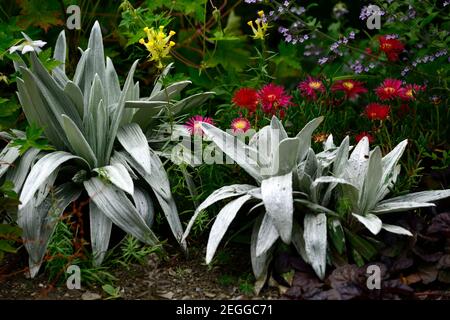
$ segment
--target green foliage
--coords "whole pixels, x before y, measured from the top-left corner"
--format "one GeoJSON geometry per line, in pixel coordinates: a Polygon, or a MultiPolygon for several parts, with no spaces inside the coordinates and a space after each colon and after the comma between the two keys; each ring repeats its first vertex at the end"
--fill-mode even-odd
{"type": "Polygon", "coordinates": [[[17,138],[11,141],[11,146],[19,148],[20,154],[22,155],[31,148],[35,148],[41,150],[45,150],[49,151],[51,150],[55,150],[55,147],[51,146],[48,141],[43,135],[43,129],[39,128],[36,124],[32,124],[26,128],[25,137],[23,138],[17,138]]]}
{"type": "MultiPolygon", "coordinates": [[[[13,225],[2,223],[0,223],[0,263],[3,260],[5,253],[16,253],[17,251],[15,244],[19,242],[22,231],[19,227],[13,225]]],[[[3,205],[0,205],[0,209],[1,207],[3,205]]]]}
{"type": "Polygon", "coordinates": [[[155,254],[160,257],[163,257],[165,253],[163,252],[162,244],[151,246],[143,244],[138,240],[132,236],[128,235],[122,240],[119,248],[118,257],[114,259],[113,263],[117,263],[122,265],[128,268],[131,264],[135,264],[146,265],[148,258],[151,254],[155,254]]]}

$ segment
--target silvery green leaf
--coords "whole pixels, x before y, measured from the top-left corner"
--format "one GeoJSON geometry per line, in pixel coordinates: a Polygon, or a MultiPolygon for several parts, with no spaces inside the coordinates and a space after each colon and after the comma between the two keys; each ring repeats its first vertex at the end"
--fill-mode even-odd
{"type": "Polygon", "coordinates": [[[98,208],[94,201],[91,201],[89,205],[90,212],[89,213],[90,221],[90,225],[91,245],[93,254],[94,262],[93,260],[94,266],[100,266],[103,261],[108,248],[111,232],[112,227],[112,223],[110,219],[98,208]]]}
{"type": "Polygon", "coordinates": [[[276,176],[263,180],[261,184],[261,191],[262,197],[267,214],[273,219],[273,222],[283,242],[289,244],[291,240],[293,217],[293,205],[292,182],[292,172],[282,176],[276,176]]]}
{"type": "Polygon", "coordinates": [[[150,229],[152,225],[154,220],[155,212],[152,199],[151,198],[148,192],[138,187],[134,188],[133,200],[135,204],[137,210],[141,215],[148,226],[150,229]]]}
{"type": "Polygon", "coordinates": [[[382,228],[387,231],[393,233],[402,235],[413,236],[413,234],[408,230],[399,226],[394,225],[386,224],[383,223],[382,228]]]}
{"type": "Polygon", "coordinates": [[[300,145],[300,140],[296,138],[286,138],[280,142],[273,156],[272,167],[272,175],[284,175],[288,173],[293,171],[296,167],[297,163],[297,156],[300,145]]]}
{"type": "Polygon", "coordinates": [[[397,212],[406,211],[418,208],[435,206],[436,205],[432,203],[422,202],[406,202],[401,201],[403,202],[387,202],[378,204],[371,212],[375,214],[379,214],[397,212]]]}
{"type": "MultiPolygon", "coordinates": [[[[91,30],[88,42],[88,48],[91,49],[87,62],[86,75],[86,79],[89,81],[85,84],[90,87],[95,74],[99,74],[98,75],[102,81],[105,81],[105,61],[103,44],[103,40],[100,25],[96,20],[91,30]]],[[[85,95],[90,92],[89,91],[85,91],[85,95]]]]}
{"type": "Polygon", "coordinates": [[[311,149],[310,149],[307,154],[306,159],[304,162],[303,170],[306,174],[312,178],[315,177],[317,170],[319,166],[317,159],[313,150],[311,149]]]}
{"type": "Polygon", "coordinates": [[[309,263],[308,257],[306,253],[305,243],[304,236],[304,231],[301,225],[294,221],[293,225],[292,238],[292,242],[297,251],[305,262],[309,263]]]}
{"type": "Polygon", "coordinates": [[[124,192],[108,184],[103,183],[100,179],[94,177],[84,182],[85,188],[91,199],[104,214],[115,224],[128,233],[145,243],[150,245],[154,245],[158,243],[158,240],[154,234],[147,225],[142,217],[127,197],[124,192]]]}
{"type": "Polygon", "coordinates": [[[80,88],[85,95],[86,100],[87,102],[88,92],[84,89],[91,88],[87,86],[85,88],[86,78],[86,62],[88,58],[90,55],[91,49],[87,48],[86,50],[81,53],[81,56],[79,61],[76,67],[75,73],[73,78],[73,82],[80,88]]]}
{"type": "Polygon", "coordinates": [[[130,166],[128,162],[127,163],[127,158],[123,153],[115,151],[111,157],[110,160],[110,164],[114,165],[116,164],[120,164],[124,166],[125,167],[132,178],[132,179],[136,180],[139,178],[138,177],[130,166]]]}
{"type": "Polygon", "coordinates": [[[69,142],[71,148],[74,153],[79,156],[86,160],[87,164],[88,162],[91,167],[97,167],[97,159],[93,151],[86,140],[84,136],[80,130],[74,122],[67,116],[64,114],[62,115],[63,121],[63,126],[64,132],[69,142]]]}
{"type": "Polygon", "coordinates": [[[57,177],[59,172],[59,168],[56,168],[45,181],[38,189],[35,195],[35,205],[36,207],[40,205],[47,197],[50,192],[53,188],[57,177]]]}
{"type": "Polygon", "coordinates": [[[64,88],[68,82],[69,81],[70,81],[69,79],[63,71],[57,67],[56,68],[52,70],[52,76],[54,80],[58,85],[59,87],[64,88]]]}
{"type": "Polygon", "coordinates": [[[60,65],[55,68],[59,68],[62,72],[65,72],[66,49],[66,39],[64,30],[62,30],[59,34],[56,43],[53,55],[53,58],[61,63],[60,65]]]}
{"type": "Polygon", "coordinates": [[[138,101],[126,101],[125,106],[125,108],[132,108],[153,109],[150,111],[151,110],[146,110],[141,112],[141,110],[138,110],[135,116],[135,119],[138,120],[139,116],[144,116],[144,112],[146,117],[152,117],[159,113],[161,111],[162,107],[171,105],[171,103],[166,101],[152,101],[140,100],[138,101]]]}
{"type": "MultiPolygon", "coordinates": [[[[14,191],[19,193],[27,176],[31,166],[40,152],[40,150],[35,148],[31,148],[25,152],[16,166],[8,171],[5,178],[6,181],[12,181],[14,184],[14,191]]],[[[0,167],[5,163],[0,154],[0,167]]]]}
{"type": "Polygon", "coordinates": [[[286,132],[284,127],[279,119],[275,116],[273,116],[271,120],[270,127],[272,130],[279,131],[278,135],[277,133],[278,139],[278,141],[272,141],[276,144],[280,143],[283,140],[288,138],[288,136],[286,132]]]}
{"type": "Polygon", "coordinates": [[[221,209],[216,218],[210,232],[207,245],[206,258],[206,263],[208,264],[211,262],[214,255],[219,244],[231,223],[234,219],[237,213],[240,209],[251,197],[250,195],[244,195],[230,202],[221,209]]]}
{"type": "Polygon", "coordinates": [[[173,67],[173,63],[169,63],[163,70],[160,75],[159,75],[155,81],[155,83],[152,91],[150,95],[151,96],[155,95],[157,92],[161,91],[161,90],[163,83],[164,78],[165,78],[172,68],[173,67]]]}
{"type": "Polygon", "coordinates": [[[190,108],[200,106],[204,104],[208,99],[215,95],[215,92],[201,92],[203,93],[199,93],[191,95],[179,101],[174,104],[170,111],[174,114],[176,115],[180,113],[181,112],[185,112],[189,110],[190,108]]]}
{"type": "Polygon", "coordinates": [[[225,186],[221,188],[216,190],[205,199],[198,207],[195,211],[186,228],[182,239],[185,240],[189,234],[190,231],[193,226],[196,219],[199,214],[208,207],[217,202],[228,198],[235,197],[243,195],[247,193],[251,190],[257,188],[257,187],[251,185],[239,184],[234,184],[236,185],[225,186]]]}
{"type": "Polygon", "coordinates": [[[258,154],[258,152],[252,148],[246,145],[241,141],[235,137],[219,129],[214,126],[207,123],[202,123],[202,127],[204,134],[214,142],[218,147],[221,150],[232,159],[243,169],[254,178],[258,181],[261,181],[261,176],[259,167],[252,156],[258,154]]]}
{"type": "Polygon", "coordinates": [[[365,213],[370,211],[377,202],[377,193],[382,176],[383,172],[382,161],[381,149],[377,146],[370,155],[367,169],[359,199],[359,212],[364,215],[365,213]]]}
{"type": "Polygon", "coordinates": [[[352,213],[353,216],[360,222],[371,232],[375,235],[379,233],[381,231],[382,225],[382,221],[376,215],[369,213],[363,216],[358,214],[352,213]]]}
{"type": "Polygon", "coordinates": [[[325,183],[343,184],[351,186],[354,188],[356,188],[356,186],[355,186],[348,181],[342,178],[338,178],[331,176],[323,176],[314,180],[312,184],[314,187],[320,184],[325,183]]]}
{"type": "Polygon", "coordinates": [[[94,122],[95,128],[95,138],[96,152],[98,161],[98,165],[102,165],[107,163],[108,161],[105,154],[106,152],[107,141],[108,137],[109,119],[107,112],[105,101],[101,100],[100,101],[97,107],[96,112],[94,119],[95,123],[94,122]]]}
{"type": "Polygon", "coordinates": [[[445,198],[450,197],[450,189],[446,189],[444,190],[439,190],[425,191],[413,193],[396,197],[380,202],[379,205],[396,202],[431,202],[439,200],[445,198]]]}
{"type": "Polygon", "coordinates": [[[101,176],[104,177],[117,187],[131,195],[135,194],[134,193],[134,185],[132,179],[127,170],[122,164],[116,164],[112,165],[106,166],[92,170],[96,172],[101,176]]]}
{"type": "Polygon", "coordinates": [[[105,83],[104,83],[106,91],[109,96],[108,103],[108,105],[118,101],[121,91],[120,86],[119,79],[114,67],[112,60],[108,57],[106,59],[105,79],[105,83]]]}
{"type": "Polygon", "coordinates": [[[114,109],[110,119],[111,119],[110,124],[109,136],[106,149],[105,159],[109,159],[113,149],[114,143],[118,134],[119,127],[122,123],[127,92],[129,91],[133,84],[133,78],[134,74],[138,61],[137,59],[133,64],[129,72],[122,91],[120,95],[118,100],[117,105],[114,109]]]}
{"type": "Polygon", "coordinates": [[[326,268],[327,235],[327,219],[325,214],[322,213],[318,214],[306,214],[304,220],[304,234],[305,248],[306,254],[311,265],[317,275],[320,279],[324,279],[326,268]]]}
{"type": "Polygon", "coordinates": [[[75,105],[80,117],[82,118],[84,113],[83,96],[83,95],[80,89],[74,82],[70,81],[68,81],[64,89],[64,92],[67,96],[73,103],[75,105]]]}
{"type": "Polygon", "coordinates": [[[131,124],[121,127],[117,133],[117,138],[124,148],[133,158],[145,171],[146,173],[151,174],[151,167],[150,150],[148,146],[147,140],[141,128],[135,123],[131,123],[131,124]]]}
{"type": "Polygon", "coordinates": [[[252,136],[248,144],[249,150],[255,150],[254,155],[250,154],[248,155],[254,160],[256,160],[258,167],[266,167],[270,168],[273,157],[273,153],[275,149],[279,142],[273,143],[272,142],[273,137],[278,141],[280,137],[276,136],[277,131],[273,131],[270,126],[265,126],[252,136]]]}
{"type": "Polygon", "coordinates": [[[148,99],[148,101],[170,101],[174,96],[178,94],[188,85],[192,83],[192,82],[188,80],[184,80],[172,84],[159,91],[156,93],[152,93],[152,94],[148,99]]]}
{"type": "Polygon", "coordinates": [[[267,279],[268,269],[269,265],[271,261],[273,249],[270,249],[266,252],[258,256],[256,254],[256,249],[259,231],[262,221],[263,217],[261,216],[257,218],[253,227],[251,239],[251,249],[250,247],[251,254],[251,259],[252,269],[256,280],[254,288],[256,294],[258,294],[264,285],[267,279]]]}
{"type": "Polygon", "coordinates": [[[269,250],[273,245],[279,237],[278,231],[276,229],[272,219],[268,214],[265,214],[263,219],[258,233],[258,237],[256,247],[256,256],[260,256],[269,250]]]}
{"type": "Polygon", "coordinates": [[[331,133],[327,138],[325,142],[323,144],[325,152],[326,151],[337,147],[335,145],[334,143],[333,136],[331,133]]]}
{"type": "Polygon", "coordinates": [[[389,187],[390,189],[396,181],[397,175],[397,165],[408,143],[408,140],[403,140],[390,152],[382,159],[383,170],[383,174],[381,180],[379,191],[378,190],[377,202],[382,200],[389,191],[389,187]]]}
{"type": "Polygon", "coordinates": [[[2,177],[5,173],[13,164],[19,157],[20,155],[19,149],[17,147],[13,147],[10,145],[8,145],[1,151],[0,156],[0,177],[2,177]]]}
{"type": "Polygon", "coordinates": [[[316,128],[320,125],[324,118],[323,116],[316,118],[307,123],[302,130],[298,133],[296,137],[300,140],[300,147],[298,155],[298,162],[299,162],[303,161],[307,154],[311,146],[311,140],[312,134],[316,128]]]}
{"type": "Polygon", "coordinates": [[[58,167],[65,162],[75,159],[80,160],[86,164],[85,160],[79,157],[63,151],[56,151],[42,157],[32,168],[24,184],[20,197],[21,204],[18,209],[20,209],[27,205],[27,204],[33,197],[35,193],[41,186],[58,167]]]}
{"type": "Polygon", "coordinates": [[[357,187],[358,190],[361,190],[364,181],[363,177],[365,177],[367,169],[369,156],[369,143],[367,137],[363,137],[354,149],[351,154],[346,167],[344,171],[344,178],[357,187]]]}
{"type": "Polygon", "coordinates": [[[294,202],[299,203],[303,205],[314,212],[319,213],[325,213],[333,215],[337,215],[335,214],[337,213],[325,207],[318,204],[305,199],[300,199],[296,198],[295,200],[294,198],[294,202]]]}
{"type": "Polygon", "coordinates": [[[49,240],[60,217],[68,205],[79,197],[81,191],[74,183],[66,183],[56,188],[53,193],[46,198],[39,206],[35,207],[35,202],[36,198],[34,197],[25,205],[20,208],[18,214],[18,225],[22,228],[23,232],[22,236],[23,238],[25,247],[29,254],[30,277],[34,277],[38,272],[47,248],[49,240]]]}
{"type": "Polygon", "coordinates": [[[67,139],[59,133],[63,130],[59,121],[53,113],[53,111],[46,107],[43,101],[42,96],[32,78],[31,73],[23,72],[22,74],[23,80],[19,78],[16,79],[17,84],[19,101],[28,121],[36,124],[43,129],[45,135],[54,146],[58,148],[65,148],[67,139]]]}
{"type": "MultiPolygon", "coordinates": [[[[33,51],[30,56],[31,58],[31,64],[33,69],[32,74],[35,83],[48,105],[57,117],[62,114],[66,114],[79,126],[81,126],[82,122],[75,105],[72,102],[64,93],[63,87],[59,86],[50,75],[33,51]]],[[[28,69],[23,69],[24,72],[29,71],[28,69]]]]}
{"type": "Polygon", "coordinates": [[[341,177],[341,175],[343,175],[345,168],[346,163],[347,165],[349,150],[349,136],[346,136],[339,147],[337,152],[336,155],[333,166],[333,173],[335,177],[341,177]]]}

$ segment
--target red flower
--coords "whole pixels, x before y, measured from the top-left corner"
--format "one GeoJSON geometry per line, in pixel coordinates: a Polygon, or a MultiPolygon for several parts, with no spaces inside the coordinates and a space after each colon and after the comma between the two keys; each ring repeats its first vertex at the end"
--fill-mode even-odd
{"type": "Polygon", "coordinates": [[[363,137],[367,137],[370,144],[371,143],[375,141],[374,137],[367,132],[363,131],[365,132],[362,132],[355,136],[356,143],[357,142],[359,142],[363,137]]]}
{"type": "Polygon", "coordinates": [[[256,111],[257,103],[258,105],[258,100],[257,91],[251,88],[241,88],[235,92],[232,101],[235,105],[239,107],[248,109],[250,113],[254,113],[256,111]]]}
{"type": "Polygon", "coordinates": [[[273,84],[269,84],[264,86],[261,90],[258,91],[258,98],[262,106],[264,112],[272,115],[276,114],[279,109],[284,108],[291,105],[291,101],[292,97],[286,93],[284,87],[273,84]]]}
{"type": "Polygon", "coordinates": [[[325,88],[321,80],[309,76],[306,80],[301,82],[298,86],[298,88],[303,96],[310,99],[315,100],[317,99],[317,93],[323,93],[325,92],[325,88]]]}
{"type": "Polygon", "coordinates": [[[389,61],[397,61],[399,58],[399,54],[404,50],[404,46],[399,40],[395,39],[387,39],[386,36],[380,36],[379,39],[379,49],[385,53],[389,61]]]}
{"type": "Polygon", "coordinates": [[[234,133],[244,133],[249,130],[251,126],[249,120],[245,118],[235,118],[231,123],[231,127],[234,133]]]}
{"type": "Polygon", "coordinates": [[[387,79],[383,81],[383,82],[379,87],[375,89],[375,91],[378,96],[381,100],[390,100],[401,96],[403,92],[402,83],[400,80],[392,79],[387,79]]]}
{"type": "Polygon", "coordinates": [[[332,91],[342,91],[344,92],[347,99],[350,99],[356,97],[361,93],[366,93],[367,89],[363,86],[363,83],[358,81],[352,80],[342,80],[335,83],[334,83],[332,87],[332,91]]]}
{"type": "Polygon", "coordinates": [[[365,107],[365,113],[368,119],[373,120],[385,120],[388,116],[390,111],[390,107],[388,105],[384,105],[376,103],[371,103],[365,107]]]}
{"type": "Polygon", "coordinates": [[[207,123],[212,125],[214,124],[213,120],[209,117],[204,117],[200,115],[197,115],[192,117],[186,122],[185,127],[187,128],[191,135],[203,135],[203,132],[201,124],[202,122],[207,123]]]}
{"type": "Polygon", "coordinates": [[[400,98],[404,100],[415,100],[416,95],[421,91],[424,91],[426,87],[427,86],[422,86],[415,84],[408,84],[400,93],[400,98]]]}
{"type": "Polygon", "coordinates": [[[399,117],[403,117],[407,115],[411,112],[411,109],[409,105],[407,104],[402,104],[398,110],[398,115],[399,117]]]}

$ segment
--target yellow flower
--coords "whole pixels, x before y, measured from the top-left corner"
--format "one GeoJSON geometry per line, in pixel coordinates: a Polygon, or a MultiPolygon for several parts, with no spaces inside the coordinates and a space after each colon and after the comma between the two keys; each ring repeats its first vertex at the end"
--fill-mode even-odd
{"type": "Polygon", "coordinates": [[[175,33],[174,31],[170,31],[168,35],[164,32],[164,26],[160,26],[158,30],[151,28],[145,27],[144,30],[147,33],[147,43],[143,38],[139,40],[139,43],[144,45],[149,53],[150,61],[156,61],[158,69],[162,69],[164,66],[162,61],[168,56],[172,47],[175,46],[175,42],[169,40],[175,33]]]}
{"type": "Polygon", "coordinates": [[[254,39],[259,39],[264,40],[268,27],[269,29],[269,25],[268,23],[264,21],[264,11],[259,11],[258,14],[259,18],[258,18],[253,22],[254,21],[249,21],[247,24],[251,27],[254,35],[253,36],[254,39]],[[255,23],[256,27],[255,29],[254,23],[255,23]]]}

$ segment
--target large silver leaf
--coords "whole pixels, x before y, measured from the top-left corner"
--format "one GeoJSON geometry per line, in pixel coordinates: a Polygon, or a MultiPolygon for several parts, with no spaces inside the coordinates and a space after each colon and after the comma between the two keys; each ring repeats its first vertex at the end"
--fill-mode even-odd
{"type": "MultiPolygon", "coordinates": [[[[14,188],[15,192],[19,193],[21,189],[31,167],[33,162],[36,158],[40,152],[40,150],[35,148],[31,148],[25,152],[18,163],[14,168],[9,170],[6,175],[5,179],[14,182],[14,188]]],[[[0,167],[3,161],[0,156],[0,167]]]]}
{"type": "Polygon", "coordinates": [[[291,239],[293,219],[293,207],[292,172],[285,175],[272,177],[267,179],[264,179],[261,184],[261,193],[266,211],[273,220],[273,222],[281,238],[286,244],[290,243],[291,239]]]}
{"type": "Polygon", "coordinates": [[[108,57],[106,59],[105,81],[104,85],[105,85],[106,92],[108,96],[108,101],[107,105],[110,105],[117,102],[121,93],[120,85],[118,76],[115,70],[112,60],[108,57]]]}
{"type": "Polygon", "coordinates": [[[411,210],[418,208],[435,206],[436,205],[432,203],[422,202],[414,202],[410,201],[408,202],[404,201],[406,202],[388,202],[377,205],[372,211],[371,209],[371,213],[378,214],[397,212],[399,212],[411,210]]]}
{"type": "Polygon", "coordinates": [[[79,157],[66,152],[60,151],[56,151],[42,157],[32,168],[24,184],[20,197],[21,204],[19,205],[19,209],[23,208],[33,197],[36,192],[46,181],[55,170],[62,164],[67,161],[75,159],[80,160],[86,164],[85,160],[79,157]]]}
{"type": "Polygon", "coordinates": [[[207,245],[206,258],[206,263],[208,264],[211,262],[214,255],[219,244],[231,223],[234,219],[237,213],[240,209],[251,197],[250,195],[245,195],[232,201],[223,207],[218,214],[211,229],[207,245]]]}
{"type": "Polygon", "coordinates": [[[113,184],[120,189],[121,189],[131,195],[135,194],[134,193],[134,186],[133,181],[130,175],[125,167],[121,164],[116,164],[98,168],[93,170],[98,173],[102,176],[106,178],[113,184]]]}
{"type": "Polygon", "coordinates": [[[267,214],[265,214],[263,219],[258,233],[258,237],[256,247],[256,256],[260,256],[269,250],[273,245],[279,237],[278,232],[273,222],[273,219],[267,214]]]}
{"type": "Polygon", "coordinates": [[[381,149],[377,146],[371,153],[369,159],[368,165],[362,189],[360,193],[359,204],[359,213],[363,215],[371,210],[377,202],[377,193],[382,176],[383,172],[382,161],[381,149]]]}
{"type": "Polygon", "coordinates": [[[308,260],[317,275],[320,279],[324,279],[326,268],[327,235],[327,220],[325,214],[321,213],[322,214],[306,214],[304,220],[304,233],[305,249],[308,260]]]}
{"type": "Polygon", "coordinates": [[[310,263],[306,251],[304,236],[304,230],[300,224],[294,221],[292,235],[292,242],[297,251],[306,263],[310,263]]]}
{"type": "Polygon", "coordinates": [[[90,225],[91,245],[93,253],[94,263],[95,266],[100,266],[103,261],[108,248],[111,232],[112,226],[112,222],[97,206],[92,200],[89,205],[90,213],[90,225]]]}
{"type": "Polygon", "coordinates": [[[64,92],[73,103],[75,105],[78,112],[81,118],[83,118],[84,110],[83,94],[82,93],[80,89],[74,82],[70,81],[69,80],[64,88],[64,92]]]}
{"type": "Polygon", "coordinates": [[[258,181],[262,180],[259,167],[255,161],[254,155],[258,154],[257,150],[254,149],[244,143],[235,137],[219,129],[214,126],[207,123],[202,123],[203,133],[216,144],[220,150],[221,150],[239,165],[243,169],[254,178],[258,181]]]}
{"type": "Polygon", "coordinates": [[[393,233],[401,235],[413,236],[413,234],[411,232],[406,229],[399,226],[394,225],[386,224],[383,223],[382,228],[387,231],[393,233]]]}
{"type": "Polygon", "coordinates": [[[298,154],[298,162],[299,162],[303,161],[307,154],[309,149],[311,146],[311,138],[312,134],[316,128],[320,125],[324,118],[323,116],[316,118],[307,123],[302,130],[298,133],[296,137],[300,140],[300,146],[298,154]]]}
{"type": "Polygon", "coordinates": [[[121,127],[117,133],[117,138],[124,148],[140,166],[144,169],[146,173],[151,174],[151,167],[150,150],[148,146],[147,140],[141,128],[136,123],[132,123],[121,127]]]}
{"type": "Polygon", "coordinates": [[[251,259],[252,269],[256,280],[254,288],[256,294],[258,294],[264,285],[267,279],[268,269],[269,265],[271,261],[273,249],[270,249],[266,252],[258,256],[256,254],[256,249],[258,236],[263,217],[261,216],[256,219],[252,232],[250,252],[251,252],[251,259]]]}
{"type": "Polygon", "coordinates": [[[135,204],[137,210],[141,215],[148,226],[149,226],[150,229],[152,225],[154,220],[155,213],[154,209],[153,202],[149,194],[144,190],[138,187],[135,187],[133,196],[133,200],[135,204]]]}
{"type": "Polygon", "coordinates": [[[208,207],[217,202],[228,198],[235,197],[248,193],[251,190],[257,188],[257,187],[251,185],[239,184],[234,184],[236,185],[225,186],[221,188],[216,190],[203,201],[198,207],[195,211],[186,228],[183,236],[183,240],[185,240],[189,234],[190,231],[193,226],[196,219],[199,214],[208,207]]]}
{"type": "Polygon", "coordinates": [[[91,199],[104,214],[115,224],[128,233],[132,235],[141,241],[150,245],[154,245],[158,243],[158,240],[152,231],[145,222],[143,218],[127,197],[124,192],[111,185],[103,183],[100,179],[95,177],[88,180],[84,181],[84,185],[91,199]]]}
{"type": "Polygon", "coordinates": [[[29,254],[29,264],[31,277],[33,277],[38,273],[50,239],[59,218],[69,204],[77,199],[82,192],[74,183],[66,183],[56,188],[53,193],[46,198],[39,206],[35,206],[36,197],[34,197],[24,206],[18,210],[18,225],[22,228],[23,232],[22,236],[23,238],[25,247],[29,254]]]}
{"type": "Polygon", "coordinates": [[[376,235],[377,234],[381,231],[382,225],[382,221],[375,215],[370,213],[363,216],[358,214],[352,213],[353,216],[360,222],[371,232],[376,235]]]}
{"type": "Polygon", "coordinates": [[[13,164],[19,157],[20,155],[19,149],[17,147],[13,147],[10,145],[8,145],[1,151],[0,156],[0,177],[2,177],[5,173],[13,164]]]}
{"type": "Polygon", "coordinates": [[[400,196],[385,200],[380,202],[379,205],[390,203],[401,202],[421,202],[419,203],[427,202],[431,202],[439,200],[445,198],[450,197],[450,189],[443,190],[438,190],[426,191],[418,192],[400,196]]]}
{"type": "Polygon", "coordinates": [[[57,68],[63,72],[65,72],[65,67],[66,53],[67,55],[66,48],[66,39],[64,30],[62,30],[59,34],[56,43],[53,55],[53,58],[61,63],[60,65],[55,68],[57,68]]]}
{"type": "Polygon", "coordinates": [[[286,138],[279,143],[273,156],[272,167],[272,175],[283,175],[287,174],[295,169],[297,164],[297,156],[299,151],[300,145],[300,140],[297,138],[286,138]]]}
{"type": "Polygon", "coordinates": [[[75,154],[85,159],[88,164],[94,169],[97,165],[97,159],[92,149],[83,134],[77,126],[67,115],[63,114],[62,116],[63,120],[63,128],[72,150],[75,154]]]}
{"type": "Polygon", "coordinates": [[[170,101],[174,96],[178,94],[188,85],[192,83],[192,82],[188,80],[184,80],[172,84],[157,92],[152,94],[147,100],[150,101],[159,101],[157,100],[166,101],[170,101]]]}
{"type": "Polygon", "coordinates": [[[123,120],[124,110],[126,98],[128,91],[132,88],[133,84],[133,78],[134,74],[138,61],[137,59],[133,64],[129,72],[122,91],[119,97],[117,104],[112,113],[110,119],[110,127],[106,150],[104,159],[109,159],[110,156],[113,150],[114,143],[116,139],[119,128],[123,120]]]}

